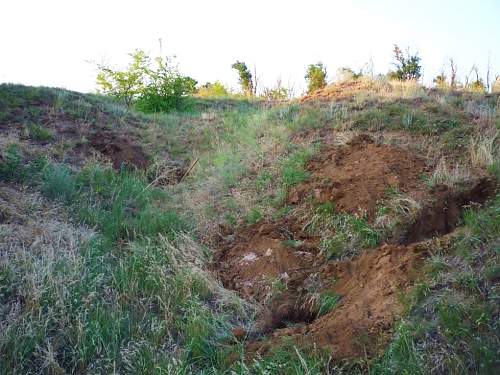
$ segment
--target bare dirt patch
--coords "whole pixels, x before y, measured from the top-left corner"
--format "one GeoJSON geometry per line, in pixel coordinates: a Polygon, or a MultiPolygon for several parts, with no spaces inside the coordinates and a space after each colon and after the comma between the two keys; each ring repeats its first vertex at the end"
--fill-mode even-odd
{"type": "Polygon", "coordinates": [[[124,135],[118,135],[112,132],[106,131],[101,131],[91,136],[91,146],[100,152],[111,159],[114,169],[120,169],[123,165],[134,166],[141,169],[145,169],[148,165],[148,159],[141,146],[135,143],[131,138],[124,135]]]}
{"type": "Polygon", "coordinates": [[[414,192],[420,189],[423,185],[422,176],[430,171],[424,159],[412,154],[407,151],[394,146],[375,143],[373,139],[366,135],[361,135],[354,138],[346,146],[335,146],[324,150],[307,164],[307,168],[311,174],[309,181],[290,190],[288,197],[289,203],[296,204],[304,200],[304,198],[312,195],[318,202],[333,202],[338,211],[361,215],[367,214],[369,218],[374,218],[377,202],[383,198],[389,187],[405,193],[414,192]]]}
{"type": "Polygon", "coordinates": [[[301,278],[300,275],[307,273],[313,266],[317,253],[315,240],[311,238],[306,239],[295,248],[288,244],[286,225],[272,224],[262,224],[264,225],[253,226],[237,233],[234,242],[227,243],[217,252],[215,262],[219,275],[226,287],[237,291],[245,298],[250,298],[263,302],[272,297],[274,283],[289,283],[291,278],[301,278]]]}
{"type": "Polygon", "coordinates": [[[329,85],[301,98],[301,102],[320,101],[332,101],[353,100],[356,94],[369,91],[378,92],[382,89],[386,89],[391,86],[383,85],[376,85],[374,81],[352,80],[351,81],[341,82],[329,85]]]}

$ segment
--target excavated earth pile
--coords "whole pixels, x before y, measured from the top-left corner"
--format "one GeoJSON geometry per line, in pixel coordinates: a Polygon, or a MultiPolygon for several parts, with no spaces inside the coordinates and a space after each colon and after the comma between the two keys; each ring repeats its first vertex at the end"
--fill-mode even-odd
{"type": "Polygon", "coordinates": [[[422,176],[430,171],[424,160],[402,149],[388,145],[378,144],[366,135],[360,135],[351,140],[346,146],[333,147],[323,151],[309,162],[308,168],[312,175],[308,182],[291,189],[288,200],[292,204],[300,203],[304,198],[312,193],[315,199],[322,203],[329,201],[334,202],[338,211],[361,215],[366,214],[370,217],[374,215],[377,203],[384,195],[389,187],[404,192],[416,192],[423,188],[422,176]]]}
{"type": "Polygon", "coordinates": [[[301,205],[311,196],[318,201],[334,203],[337,211],[366,217],[369,222],[373,220],[377,204],[388,188],[397,189],[424,203],[419,214],[397,244],[386,244],[363,253],[349,260],[327,262],[319,251],[319,238],[304,232],[303,218],[288,217],[278,222],[250,226],[237,231],[230,239],[222,243],[214,258],[214,268],[227,288],[237,291],[243,298],[258,301],[264,307],[254,330],[247,333],[251,340],[247,345],[248,351],[265,354],[273,345],[278,345],[282,338],[290,337],[303,344],[311,344],[331,350],[333,356],[338,359],[372,356],[384,349],[391,337],[394,321],[403,311],[401,296],[409,292],[421,273],[421,267],[427,255],[426,243],[420,241],[451,232],[459,222],[462,206],[482,201],[492,194],[494,188],[492,182],[485,178],[473,181],[459,193],[439,185],[430,191],[421,177],[431,171],[424,159],[394,146],[377,144],[369,137],[361,134],[345,145],[328,148],[306,165],[310,173],[309,181],[289,190],[288,204],[301,205]],[[324,295],[336,296],[338,300],[332,311],[322,311],[322,299],[324,295]]]}

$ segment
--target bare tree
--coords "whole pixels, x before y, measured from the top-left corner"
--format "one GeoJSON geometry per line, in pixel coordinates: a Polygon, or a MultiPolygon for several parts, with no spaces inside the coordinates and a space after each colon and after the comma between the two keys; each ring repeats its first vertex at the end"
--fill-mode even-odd
{"type": "Polygon", "coordinates": [[[468,87],[469,85],[469,79],[471,75],[476,69],[477,72],[477,68],[475,64],[474,63],[470,71],[465,77],[465,87],[468,87]]]}
{"type": "Polygon", "coordinates": [[[490,82],[491,74],[491,53],[489,53],[488,56],[487,64],[486,77],[486,86],[487,92],[490,92],[491,86],[490,88],[491,80],[490,82]]]}
{"type": "Polygon", "coordinates": [[[259,78],[257,74],[257,71],[256,64],[254,64],[254,96],[258,95],[257,94],[257,92],[258,86],[259,78]]]}
{"type": "Polygon", "coordinates": [[[450,58],[450,67],[451,73],[450,77],[451,81],[450,83],[453,90],[454,88],[455,90],[456,86],[457,66],[453,58],[450,58]]]}

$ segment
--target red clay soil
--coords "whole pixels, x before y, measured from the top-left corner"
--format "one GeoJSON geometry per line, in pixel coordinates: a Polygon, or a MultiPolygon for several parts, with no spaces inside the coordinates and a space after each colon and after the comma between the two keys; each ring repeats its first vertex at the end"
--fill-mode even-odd
{"type": "Polygon", "coordinates": [[[371,91],[376,92],[380,90],[381,86],[376,86],[373,82],[360,80],[353,80],[351,81],[341,82],[329,85],[301,98],[301,102],[318,101],[333,101],[352,100],[356,93],[371,91]]]}
{"type": "Polygon", "coordinates": [[[111,160],[114,168],[119,170],[123,165],[128,166],[134,166],[140,169],[145,169],[148,165],[148,159],[141,146],[137,144],[130,138],[126,136],[121,136],[112,132],[104,131],[100,131],[92,136],[90,140],[92,147],[100,152],[111,160]]]}
{"type": "Polygon", "coordinates": [[[293,248],[286,245],[286,236],[280,230],[280,225],[264,224],[257,226],[252,226],[238,233],[235,242],[224,245],[216,254],[215,263],[219,276],[227,288],[238,291],[242,297],[262,302],[266,301],[272,292],[272,284],[278,281],[288,283],[292,277],[296,278],[310,271],[316,257],[317,240],[307,238],[299,248],[293,248]]]}
{"type": "Polygon", "coordinates": [[[369,136],[362,135],[355,138],[345,146],[332,147],[323,151],[308,163],[307,168],[311,173],[309,181],[291,189],[288,196],[288,203],[295,204],[303,201],[306,196],[311,195],[319,202],[334,202],[337,211],[355,214],[367,214],[369,218],[373,218],[378,201],[384,197],[389,187],[397,188],[401,192],[413,192],[422,188],[423,184],[421,176],[429,171],[424,159],[418,157],[405,150],[389,145],[377,144],[369,136]]]}
{"type": "Polygon", "coordinates": [[[276,330],[268,341],[254,341],[249,344],[248,349],[252,352],[266,353],[271,345],[278,344],[283,337],[289,337],[304,345],[313,344],[320,348],[330,349],[334,358],[339,359],[361,357],[367,355],[371,356],[383,349],[391,338],[393,323],[404,307],[401,302],[401,295],[407,292],[417,276],[426,254],[425,248],[416,246],[394,246],[386,245],[365,253],[353,260],[333,263],[326,266],[321,272],[321,278],[335,280],[331,291],[340,296],[340,303],[334,310],[306,325],[276,330]]]}

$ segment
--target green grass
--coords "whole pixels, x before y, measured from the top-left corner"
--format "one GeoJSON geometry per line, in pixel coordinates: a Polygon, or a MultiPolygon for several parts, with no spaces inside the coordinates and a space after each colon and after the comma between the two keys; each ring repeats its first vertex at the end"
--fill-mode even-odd
{"type": "Polygon", "coordinates": [[[92,164],[77,173],[62,165],[48,164],[41,173],[40,188],[46,197],[65,203],[76,219],[97,229],[97,234],[76,253],[63,256],[56,260],[29,254],[6,264],[2,263],[1,274],[2,286],[1,291],[2,301],[10,301],[22,292],[31,301],[18,312],[16,321],[9,321],[6,330],[1,335],[0,350],[3,354],[0,363],[2,371],[23,373],[43,364],[48,350],[57,357],[45,367],[50,372],[61,368],[71,372],[77,371],[107,373],[117,369],[126,373],[168,372],[172,370],[188,373],[196,372],[202,368],[224,368],[226,361],[225,349],[222,344],[227,338],[230,326],[224,315],[209,305],[216,296],[217,285],[207,280],[207,275],[194,269],[193,259],[204,259],[204,253],[191,241],[177,236],[188,228],[184,220],[168,208],[169,200],[164,192],[150,186],[140,174],[125,170],[117,172],[107,167],[92,164]],[[173,361],[172,353],[164,350],[164,344],[182,345],[184,354],[173,361]],[[32,288],[26,275],[35,275],[38,281],[32,288]]]}
{"type": "Polygon", "coordinates": [[[320,297],[318,303],[319,307],[318,312],[318,316],[322,316],[334,310],[337,306],[340,300],[339,296],[333,293],[329,292],[325,292],[320,295],[320,297]]]}
{"type": "Polygon", "coordinates": [[[496,195],[483,209],[468,209],[464,214],[465,229],[453,240],[451,253],[447,252],[434,256],[429,260],[427,269],[430,279],[417,285],[410,296],[405,295],[403,303],[407,314],[401,322],[392,343],[384,355],[372,368],[372,373],[389,374],[414,374],[435,372],[440,373],[466,374],[470,373],[485,374],[495,374],[500,364],[497,353],[500,334],[497,321],[498,307],[495,286],[497,282],[498,256],[498,246],[500,197],[496,195]]]}
{"type": "Polygon", "coordinates": [[[271,353],[263,357],[258,356],[247,364],[243,355],[233,373],[242,374],[277,375],[285,374],[296,375],[301,375],[305,374],[316,375],[324,374],[327,368],[326,359],[328,356],[317,349],[311,348],[300,349],[290,340],[283,340],[282,343],[272,348],[271,353]]]}
{"type": "Polygon", "coordinates": [[[34,141],[45,142],[50,141],[54,139],[54,135],[50,130],[45,127],[38,124],[30,124],[26,127],[27,137],[30,139],[34,141]]]}
{"type": "Polygon", "coordinates": [[[297,148],[299,149],[292,150],[288,157],[283,160],[281,168],[282,177],[283,183],[286,188],[293,186],[306,181],[309,176],[309,172],[305,168],[307,162],[314,153],[314,149],[310,148],[297,148]]]}

